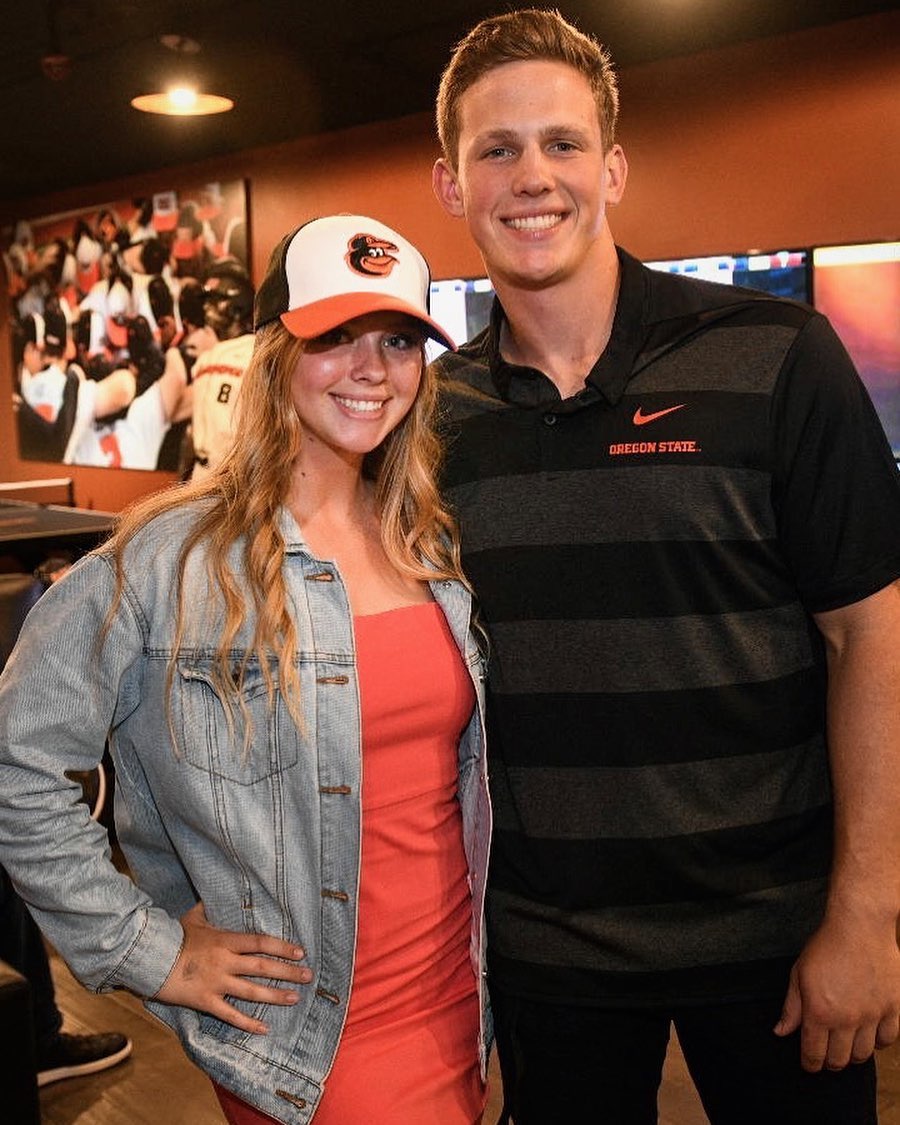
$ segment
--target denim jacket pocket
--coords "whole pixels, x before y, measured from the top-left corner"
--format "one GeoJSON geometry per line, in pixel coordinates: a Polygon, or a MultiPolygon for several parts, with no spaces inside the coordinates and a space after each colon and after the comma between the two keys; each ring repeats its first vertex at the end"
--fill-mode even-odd
{"type": "MultiPolygon", "coordinates": [[[[213,657],[192,656],[178,659],[174,692],[180,744],[179,750],[191,764],[209,773],[242,785],[252,785],[296,765],[299,741],[276,684],[270,694],[258,661],[248,661],[240,690],[228,701],[224,700],[213,678],[213,657]]],[[[235,654],[234,669],[239,668],[243,654],[235,654]]]]}

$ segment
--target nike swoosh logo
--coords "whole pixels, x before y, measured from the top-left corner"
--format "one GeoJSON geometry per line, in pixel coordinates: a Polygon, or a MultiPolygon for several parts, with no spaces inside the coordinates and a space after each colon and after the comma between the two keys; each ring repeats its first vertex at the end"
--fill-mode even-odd
{"type": "Polygon", "coordinates": [[[647,424],[673,412],[681,409],[687,404],[679,404],[674,406],[647,414],[642,413],[642,408],[638,407],[634,414],[632,421],[634,425],[638,426],[647,424]]]}

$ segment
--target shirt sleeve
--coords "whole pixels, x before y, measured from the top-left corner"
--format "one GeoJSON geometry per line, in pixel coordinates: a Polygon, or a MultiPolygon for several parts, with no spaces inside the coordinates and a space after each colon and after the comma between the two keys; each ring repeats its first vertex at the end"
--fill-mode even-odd
{"type": "Polygon", "coordinates": [[[857,602],[883,588],[900,575],[900,474],[873,404],[846,351],[827,319],[816,313],[804,326],[788,355],[773,396],[773,498],[781,542],[804,603],[810,612],[822,612],[857,602]]]}

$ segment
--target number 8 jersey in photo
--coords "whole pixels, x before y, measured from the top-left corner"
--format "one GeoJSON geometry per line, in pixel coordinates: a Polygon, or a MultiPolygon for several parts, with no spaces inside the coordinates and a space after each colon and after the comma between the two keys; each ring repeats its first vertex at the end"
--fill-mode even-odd
{"type": "Polygon", "coordinates": [[[192,378],[193,395],[192,428],[195,461],[192,479],[203,477],[219,463],[231,442],[234,412],[240,392],[243,373],[249,363],[255,337],[249,333],[219,342],[199,356],[193,369],[192,378]]]}

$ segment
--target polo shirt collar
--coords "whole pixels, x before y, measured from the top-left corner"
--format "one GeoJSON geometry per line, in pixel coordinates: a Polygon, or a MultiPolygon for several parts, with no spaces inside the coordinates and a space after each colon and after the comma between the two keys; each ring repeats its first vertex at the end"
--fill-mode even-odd
{"type": "MultiPolygon", "coordinates": [[[[596,391],[611,405],[619,401],[633,372],[634,365],[646,335],[647,307],[648,295],[646,291],[645,270],[639,261],[617,246],[619,262],[619,290],[610,339],[604,351],[586,377],[586,390],[568,401],[596,398],[596,391]]],[[[536,368],[510,363],[500,353],[501,329],[506,316],[498,298],[494,298],[485,344],[485,353],[496,389],[503,400],[522,406],[535,406],[559,399],[558,391],[545,374],[536,368]]]]}

